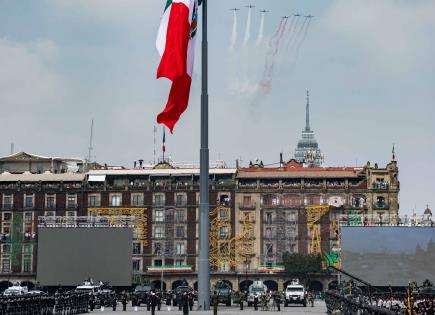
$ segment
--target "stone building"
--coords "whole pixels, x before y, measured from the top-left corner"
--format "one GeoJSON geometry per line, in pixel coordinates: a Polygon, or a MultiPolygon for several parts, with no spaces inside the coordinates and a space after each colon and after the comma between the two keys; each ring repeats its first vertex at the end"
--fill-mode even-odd
{"type": "MultiPolygon", "coordinates": [[[[249,168],[210,168],[210,260],[213,282],[222,279],[229,282],[235,290],[257,279],[264,280],[271,289],[280,288],[290,279],[282,273],[282,256],[283,252],[320,253],[332,263],[340,263],[335,251],[340,246],[337,230],[340,220],[354,220],[358,222],[382,224],[397,220],[399,183],[397,163],[393,160],[384,168],[368,164],[360,168],[326,167],[309,167],[293,160],[274,168],[252,163],[249,168]]],[[[135,234],[132,257],[133,283],[150,280],[159,288],[162,271],[164,275],[164,287],[174,288],[185,280],[192,286],[196,286],[198,246],[199,168],[178,168],[164,162],[151,167],[146,167],[91,170],[87,173],[26,171],[16,175],[5,171],[0,175],[1,227],[0,287],[18,280],[31,284],[36,282],[37,260],[38,217],[110,215],[134,215],[141,218],[143,225],[135,234]]],[[[334,280],[323,275],[313,279],[313,288],[325,288],[334,280]]]]}

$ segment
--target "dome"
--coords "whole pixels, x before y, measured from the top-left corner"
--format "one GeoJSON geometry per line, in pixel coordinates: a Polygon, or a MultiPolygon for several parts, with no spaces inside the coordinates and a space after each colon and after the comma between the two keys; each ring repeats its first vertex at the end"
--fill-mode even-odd
{"type": "Polygon", "coordinates": [[[424,212],[424,215],[432,215],[431,209],[429,209],[428,205],[424,212]]]}

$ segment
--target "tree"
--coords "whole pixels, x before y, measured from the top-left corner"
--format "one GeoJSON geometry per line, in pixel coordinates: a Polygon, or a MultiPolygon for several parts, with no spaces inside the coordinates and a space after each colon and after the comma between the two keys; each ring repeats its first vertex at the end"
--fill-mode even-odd
{"type": "Polygon", "coordinates": [[[307,278],[308,273],[314,273],[322,271],[322,258],[320,254],[309,254],[289,253],[287,252],[283,254],[283,262],[287,273],[292,276],[305,279],[307,278]]]}

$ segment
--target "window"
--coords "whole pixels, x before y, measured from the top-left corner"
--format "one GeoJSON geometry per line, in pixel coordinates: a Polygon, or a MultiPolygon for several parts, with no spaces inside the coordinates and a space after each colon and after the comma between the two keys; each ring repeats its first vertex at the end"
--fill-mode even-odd
{"type": "Polygon", "coordinates": [[[321,199],[320,195],[310,195],[305,197],[305,205],[320,205],[321,203],[321,199]]]}
{"type": "Polygon", "coordinates": [[[221,261],[220,267],[220,271],[228,271],[229,269],[229,265],[227,261],[223,261],[222,263],[221,261]]]}
{"type": "Polygon", "coordinates": [[[12,213],[10,212],[4,212],[3,215],[3,221],[11,221],[12,219],[12,213]]]}
{"type": "Polygon", "coordinates": [[[163,227],[159,226],[155,226],[154,229],[154,237],[157,238],[163,238],[163,236],[164,238],[163,227]]]}
{"type": "Polygon", "coordinates": [[[24,212],[24,221],[27,222],[31,222],[33,219],[33,213],[31,212],[24,212]]]}
{"type": "Polygon", "coordinates": [[[22,248],[23,252],[23,254],[30,254],[32,253],[32,249],[30,244],[24,244],[22,248]]]}
{"type": "Polygon", "coordinates": [[[162,266],[162,260],[161,259],[158,259],[154,260],[154,266],[162,266]]]}
{"type": "Polygon", "coordinates": [[[251,200],[251,196],[244,196],[243,199],[243,206],[248,207],[250,207],[252,202],[251,200]]]}
{"type": "Polygon", "coordinates": [[[134,261],[133,259],[133,271],[139,271],[140,269],[140,260],[135,259],[134,261]]]}
{"type": "Polygon", "coordinates": [[[377,196],[376,202],[376,206],[379,208],[381,208],[385,207],[386,203],[385,202],[385,198],[382,196],[377,196]]]}
{"type": "Polygon", "coordinates": [[[223,218],[227,217],[227,213],[226,209],[222,208],[219,210],[219,217],[223,218]]]}
{"type": "Polygon", "coordinates": [[[266,221],[266,224],[272,224],[272,214],[271,212],[267,212],[266,215],[266,219],[265,217],[266,221]]]}
{"type": "Polygon", "coordinates": [[[10,259],[9,255],[3,255],[2,258],[2,263],[1,268],[3,273],[7,273],[10,272],[10,259]]]}
{"type": "Polygon", "coordinates": [[[141,253],[141,244],[139,243],[133,243],[133,254],[137,255],[141,253]]]}
{"type": "Polygon", "coordinates": [[[67,208],[72,209],[74,209],[77,205],[77,200],[76,195],[68,195],[67,200],[67,208]]]}
{"type": "Polygon", "coordinates": [[[177,266],[181,266],[184,265],[184,260],[178,259],[175,261],[175,265],[177,266]]]}
{"type": "Polygon", "coordinates": [[[33,209],[33,195],[25,195],[25,200],[24,204],[25,208],[31,209],[32,207],[33,209]]]}
{"type": "Polygon", "coordinates": [[[184,255],[185,253],[185,247],[184,243],[176,243],[176,255],[184,255]]]}
{"type": "Polygon", "coordinates": [[[154,255],[162,255],[162,250],[161,243],[154,243],[154,252],[153,250],[154,255]]]}
{"type": "Polygon", "coordinates": [[[184,238],[184,226],[176,226],[176,238],[184,238]]]}
{"type": "Polygon", "coordinates": [[[155,210],[154,215],[155,213],[155,222],[164,222],[164,215],[163,210],[155,210]]]}
{"type": "Polygon", "coordinates": [[[23,257],[23,261],[22,266],[24,274],[25,273],[30,273],[32,270],[32,260],[31,255],[24,255],[23,257]]]}
{"type": "Polygon", "coordinates": [[[269,243],[267,243],[266,246],[266,256],[273,256],[273,244],[269,243]]]}
{"type": "Polygon", "coordinates": [[[219,235],[220,239],[224,239],[228,238],[228,226],[221,226],[219,229],[219,235]]]}
{"type": "Polygon", "coordinates": [[[93,195],[89,195],[88,199],[88,203],[89,207],[99,207],[101,204],[100,199],[100,195],[98,194],[91,194],[93,195]]]}
{"type": "Polygon", "coordinates": [[[164,204],[164,196],[160,194],[154,196],[154,205],[157,206],[163,206],[164,204]]]}
{"type": "Polygon", "coordinates": [[[175,221],[178,223],[183,223],[185,220],[185,211],[183,210],[176,210],[175,213],[175,221]]]}
{"type": "Polygon", "coordinates": [[[3,208],[6,209],[12,209],[13,205],[13,195],[4,195],[3,198],[3,208]]]}
{"type": "Polygon", "coordinates": [[[66,211],[66,216],[69,217],[75,217],[76,215],[76,211],[66,211]]]}
{"type": "Polygon", "coordinates": [[[8,254],[12,251],[11,250],[10,244],[2,244],[2,245],[1,249],[3,254],[8,254]]]}
{"type": "Polygon", "coordinates": [[[47,209],[54,209],[55,207],[55,195],[53,194],[49,194],[51,195],[46,195],[46,205],[47,209]]]}
{"type": "Polygon", "coordinates": [[[272,239],[272,229],[270,228],[266,228],[266,238],[270,239],[271,237],[272,239]]]}
{"type": "Polygon", "coordinates": [[[283,205],[289,207],[299,207],[301,204],[301,199],[299,196],[295,195],[284,195],[283,198],[283,205]]]}
{"type": "Polygon", "coordinates": [[[112,194],[111,197],[111,204],[109,205],[117,207],[121,206],[121,195],[119,194],[112,194]]]}
{"type": "Polygon", "coordinates": [[[263,206],[275,206],[279,205],[279,198],[278,196],[273,194],[268,194],[270,195],[264,195],[262,198],[262,202],[263,206]]]}
{"type": "Polygon", "coordinates": [[[45,211],[44,215],[50,217],[54,217],[55,216],[55,212],[53,211],[45,211]]]}
{"type": "Polygon", "coordinates": [[[132,193],[131,204],[133,206],[138,207],[143,205],[143,194],[138,193],[134,193],[133,195],[132,193]]]}
{"type": "Polygon", "coordinates": [[[176,197],[176,206],[185,206],[187,204],[186,197],[186,196],[181,194],[177,194],[176,197]]]}

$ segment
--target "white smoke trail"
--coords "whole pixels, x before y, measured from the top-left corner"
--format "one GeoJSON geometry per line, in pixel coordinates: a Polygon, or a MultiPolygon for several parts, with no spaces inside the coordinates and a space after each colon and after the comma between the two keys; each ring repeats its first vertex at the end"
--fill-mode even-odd
{"type": "Polygon", "coordinates": [[[230,48],[233,49],[235,47],[237,40],[238,33],[237,32],[237,13],[235,9],[233,12],[233,23],[232,32],[230,48]]]}
{"type": "Polygon", "coordinates": [[[265,13],[266,12],[262,12],[261,15],[260,25],[259,30],[258,37],[256,42],[256,46],[260,46],[263,40],[264,32],[265,13]]]}
{"type": "Polygon", "coordinates": [[[245,46],[247,45],[250,39],[251,27],[251,13],[252,9],[250,7],[248,10],[248,13],[246,25],[245,35],[243,43],[244,47],[245,46]]]}

